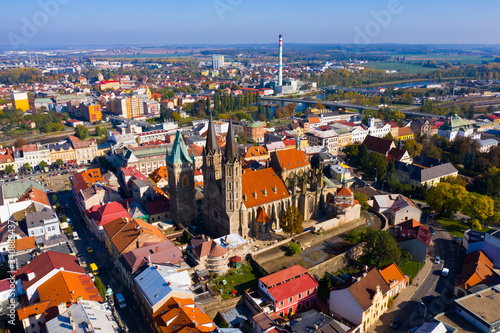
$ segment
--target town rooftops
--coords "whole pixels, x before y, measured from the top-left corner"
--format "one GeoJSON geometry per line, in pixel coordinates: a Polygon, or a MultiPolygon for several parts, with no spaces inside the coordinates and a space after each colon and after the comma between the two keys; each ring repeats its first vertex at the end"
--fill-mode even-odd
{"type": "Polygon", "coordinates": [[[1,185],[2,189],[3,199],[7,199],[18,198],[22,196],[31,188],[35,188],[45,193],[45,187],[37,182],[30,180],[19,180],[17,181],[4,183],[1,185]]]}
{"type": "Polygon", "coordinates": [[[288,150],[276,151],[275,153],[280,165],[283,170],[291,170],[297,168],[306,166],[310,164],[305,155],[302,151],[295,149],[286,149],[288,150]]]}
{"type": "Polygon", "coordinates": [[[263,283],[268,289],[280,284],[284,283],[308,273],[308,270],[303,267],[299,265],[295,265],[290,267],[274,273],[264,277],[263,277],[258,280],[263,283]]]}
{"type": "Polygon", "coordinates": [[[31,200],[37,203],[41,204],[45,206],[51,206],[46,192],[45,190],[41,190],[37,188],[33,187],[31,187],[21,196],[20,196],[18,201],[24,201],[31,200]]]}
{"type": "Polygon", "coordinates": [[[296,295],[300,293],[304,293],[308,290],[312,290],[318,287],[318,283],[307,271],[306,273],[293,278],[292,280],[286,281],[280,284],[277,284],[273,286],[268,288],[268,292],[271,294],[275,301],[283,300],[296,295]]]}
{"type": "Polygon", "coordinates": [[[498,276],[493,269],[493,262],[480,250],[479,250],[466,254],[459,277],[457,279],[456,285],[461,287],[466,290],[476,285],[480,284],[491,285],[494,281],[498,280],[498,276]]]}
{"type": "Polygon", "coordinates": [[[40,315],[46,311],[51,302],[50,300],[46,300],[48,301],[40,302],[18,309],[17,311],[20,322],[21,321],[28,318],[32,316],[40,315]]]}
{"type": "Polygon", "coordinates": [[[486,322],[489,325],[500,322],[500,288],[497,284],[497,286],[492,287],[470,295],[457,299],[454,301],[457,305],[466,309],[477,317],[480,317],[482,321],[486,322]]]}
{"type": "Polygon", "coordinates": [[[389,285],[385,281],[377,268],[372,269],[364,276],[349,287],[348,288],[354,298],[364,311],[368,309],[372,306],[372,299],[378,287],[382,293],[382,294],[386,294],[389,290],[389,285]]]}
{"type": "Polygon", "coordinates": [[[363,143],[369,151],[379,153],[385,156],[387,155],[392,148],[394,148],[394,144],[393,141],[387,139],[375,137],[370,135],[367,135],[363,143]]]}
{"type": "Polygon", "coordinates": [[[420,180],[421,182],[425,182],[434,179],[443,177],[448,176],[454,173],[456,173],[459,171],[450,163],[446,163],[444,164],[438,165],[436,166],[421,170],[421,176],[420,180]]]}
{"type": "Polygon", "coordinates": [[[159,264],[166,263],[177,264],[183,260],[182,253],[170,240],[167,240],[162,242],[143,246],[133,250],[124,254],[123,257],[130,267],[133,274],[140,266],[149,261],[154,264],[159,264]]]}
{"type": "Polygon", "coordinates": [[[260,170],[244,172],[242,176],[242,188],[243,204],[248,208],[279,200],[289,197],[289,193],[280,177],[275,172],[272,168],[268,168],[260,170]]]}
{"type": "Polygon", "coordinates": [[[380,272],[382,276],[386,282],[389,286],[394,283],[397,282],[399,283],[406,280],[409,280],[409,277],[404,275],[403,273],[397,265],[396,263],[393,263],[380,269],[380,272]]]}

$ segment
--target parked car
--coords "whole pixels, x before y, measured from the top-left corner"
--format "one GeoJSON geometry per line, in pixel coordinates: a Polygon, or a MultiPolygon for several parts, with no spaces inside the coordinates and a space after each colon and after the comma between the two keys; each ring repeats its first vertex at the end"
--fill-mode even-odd
{"type": "Polygon", "coordinates": [[[396,329],[399,325],[401,321],[399,317],[397,317],[391,322],[390,326],[391,328],[396,329]]]}
{"type": "Polygon", "coordinates": [[[440,262],[440,256],[436,256],[435,259],[435,264],[439,264],[440,262]]]}
{"type": "Polygon", "coordinates": [[[87,252],[89,253],[93,253],[93,249],[90,245],[88,248],[87,246],[87,252]]]}
{"type": "Polygon", "coordinates": [[[431,235],[435,235],[435,231],[433,227],[429,227],[429,232],[430,230],[431,235]]]}
{"type": "Polygon", "coordinates": [[[449,269],[447,268],[443,268],[441,274],[441,275],[445,277],[448,276],[449,272],[449,269]]]}
{"type": "Polygon", "coordinates": [[[407,332],[410,333],[414,333],[420,328],[417,326],[413,327],[407,332]]]}

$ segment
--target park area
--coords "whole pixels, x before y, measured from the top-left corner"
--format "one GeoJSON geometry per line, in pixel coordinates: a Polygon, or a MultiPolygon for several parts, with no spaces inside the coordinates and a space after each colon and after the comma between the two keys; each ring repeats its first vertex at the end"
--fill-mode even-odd
{"type": "Polygon", "coordinates": [[[463,222],[460,220],[445,218],[440,218],[436,221],[452,236],[454,236],[459,238],[463,238],[464,234],[464,232],[470,229],[483,232],[490,230],[491,229],[483,227],[480,231],[478,228],[472,227],[470,223],[468,222],[463,222]]]}
{"type": "Polygon", "coordinates": [[[217,278],[212,281],[214,283],[210,286],[213,291],[220,295],[224,299],[232,298],[243,294],[245,290],[252,288],[257,286],[258,282],[259,275],[253,271],[253,269],[250,264],[247,264],[237,269],[233,269],[229,270],[226,274],[217,278]]]}

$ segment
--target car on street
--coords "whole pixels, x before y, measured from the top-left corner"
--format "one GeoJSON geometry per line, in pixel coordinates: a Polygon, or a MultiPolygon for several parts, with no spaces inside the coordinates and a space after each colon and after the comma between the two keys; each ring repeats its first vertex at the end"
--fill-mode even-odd
{"type": "Polygon", "coordinates": [[[431,235],[435,235],[435,231],[433,227],[429,227],[429,232],[430,230],[431,235]]]}
{"type": "Polygon", "coordinates": [[[80,258],[84,255],[80,252],[78,252],[76,255],[77,258],[80,258]]]}
{"type": "Polygon", "coordinates": [[[447,268],[443,268],[441,274],[441,275],[445,277],[448,276],[449,272],[449,269],[447,268]]]}
{"type": "Polygon", "coordinates": [[[440,261],[440,256],[436,256],[435,258],[435,262],[434,260],[435,264],[439,264],[441,260],[440,261]]]}
{"type": "Polygon", "coordinates": [[[420,327],[417,326],[413,327],[409,330],[408,329],[408,333],[415,333],[419,328],[420,327]]]}
{"type": "Polygon", "coordinates": [[[88,248],[87,246],[87,251],[88,253],[92,253],[93,251],[93,249],[90,245],[88,248]]]}
{"type": "Polygon", "coordinates": [[[390,326],[391,328],[396,329],[399,325],[401,321],[399,317],[397,317],[391,322],[390,326]]]}

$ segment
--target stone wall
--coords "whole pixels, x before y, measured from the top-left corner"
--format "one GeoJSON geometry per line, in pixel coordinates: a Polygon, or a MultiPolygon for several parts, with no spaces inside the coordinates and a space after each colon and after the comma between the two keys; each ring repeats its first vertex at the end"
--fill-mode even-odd
{"type": "Polygon", "coordinates": [[[212,301],[200,304],[199,305],[202,310],[207,313],[208,316],[213,319],[217,314],[219,311],[226,310],[233,308],[242,300],[242,296],[237,297],[225,300],[220,299],[215,297],[212,301]]]}
{"type": "Polygon", "coordinates": [[[351,260],[356,260],[360,257],[365,254],[366,250],[364,244],[365,243],[360,243],[343,253],[339,255],[314,266],[309,269],[310,274],[314,276],[318,280],[322,278],[326,272],[335,272],[343,268],[349,264],[351,260]]]}

